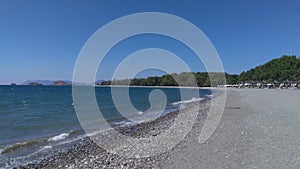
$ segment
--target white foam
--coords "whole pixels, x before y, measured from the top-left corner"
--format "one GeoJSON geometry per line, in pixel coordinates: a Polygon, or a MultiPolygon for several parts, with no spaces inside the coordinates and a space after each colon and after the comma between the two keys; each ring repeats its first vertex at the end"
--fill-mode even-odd
{"type": "Polygon", "coordinates": [[[193,98],[189,100],[179,101],[172,103],[172,105],[176,105],[185,104],[189,103],[198,102],[204,99],[205,98],[193,98]]]}
{"type": "Polygon", "coordinates": [[[204,95],[209,98],[213,98],[213,95],[204,95]]]}
{"type": "Polygon", "coordinates": [[[47,145],[49,146],[44,146],[43,149],[51,149],[53,147],[51,146],[47,145]]]}
{"type": "Polygon", "coordinates": [[[140,111],[136,113],[139,115],[142,115],[143,113],[144,112],[140,111]]]}
{"type": "Polygon", "coordinates": [[[126,122],[124,121],[120,121],[118,122],[112,122],[116,125],[124,124],[126,122]]]}
{"type": "Polygon", "coordinates": [[[60,134],[51,138],[48,139],[48,141],[56,141],[64,139],[68,137],[69,135],[69,133],[64,133],[60,134]]]}
{"type": "Polygon", "coordinates": [[[94,136],[102,132],[103,131],[92,131],[94,132],[86,133],[86,135],[90,137],[93,136],[94,136]]]}
{"type": "MultiPolygon", "coordinates": [[[[138,123],[136,122],[125,122],[124,124],[125,126],[136,125],[138,123]]],[[[141,120],[141,122],[142,122],[142,121],[141,120]]]]}

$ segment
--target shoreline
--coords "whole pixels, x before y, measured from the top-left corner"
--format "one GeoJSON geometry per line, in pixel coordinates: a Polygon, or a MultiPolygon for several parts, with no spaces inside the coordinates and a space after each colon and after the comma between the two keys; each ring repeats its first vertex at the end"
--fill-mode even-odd
{"type": "Polygon", "coordinates": [[[199,87],[187,86],[145,86],[129,85],[96,85],[93,87],[122,87],[137,88],[177,88],[175,89],[179,88],[194,89],[204,89],[203,87],[199,87]]]}
{"type": "MultiPolygon", "coordinates": [[[[205,143],[199,144],[198,140],[200,131],[207,116],[207,112],[212,106],[207,102],[200,104],[203,109],[198,109],[199,113],[192,129],[181,142],[171,149],[158,155],[145,158],[136,158],[128,159],[113,153],[109,153],[100,147],[90,139],[83,139],[67,151],[55,153],[38,163],[30,164],[18,167],[19,168],[127,168],[164,168],[168,169],[181,168],[239,168],[243,169],[250,168],[299,168],[300,144],[299,146],[300,134],[300,118],[299,113],[300,107],[299,103],[300,90],[284,90],[226,89],[227,100],[222,118],[213,134],[205,143]]],[[[173,112],[168,115],[155,120],[154,121],[118,129],[125,135],[138,138],[143,137],[152,137],[159,134],[172,123],[172,121],[178,114],[178,112],[173,112]]],[[[107,137],[107,140],[114,140],[114,137],[107,137]]],[[[190,108],[190,111],[186,111],[187,115],[192,112],[190,108]]]]}
{"type": "MultiPolygon", "coordinates": [[[[138,167],[147,168],[160,168],[160,163],[164,160],[166,160],[169,156],[168,152],[165,152],[156,156],[147,158],[142,158],[128,159],[124,157],[113,154],[106,151],[100,147],[89,137],[85,137],[81,140],[70,149],[55,153],[47,157],[39,162],[25,165],[16,168],[29,168],[27,169],[35,168],[90,168],[88,167],[97,168],[115,168],[113,167],[121,168],[122,166],[126,168],[138,167]]],[[[153,136],[155,136],[162,132],[169,127],[177,116],[180,110],[176,110],[160,117],[152,121],[145,122],[138,124],[131,125],[123,127],[117,127],[113,129],[123,134],[123,135],[138,138],[153,136]]],[[[190,108],[197,105],[202,107],[199,110],[199,115],[203,117],[205,113],[210,106],[210,99],[207,98],[198,103],[189,103],[184,109],[184,113],[188,113],[190,108]]],[[[102,135],[99,132],[96,136],[102,135]]],[[[113,142],[118,140],[109,140],[113,142]]]]}
{"type": "MultiPolygon", "coordinates": [[[[73,145],[78,142],[77,140],[78,133],[82,133],[81,130],[75,130],[71,129],[69,130],[60,132],[44,137],[39,137],[35,138],[17,142],[13,142],[12,144],[8,144],[2,147],[1,146],[3,152],[1,162],[1,167],[6,167],[10,168],[10,166],[17,166],[20,164],[26,164],[31,161],[36,164],[39,161],[36,157],[47,157],[43,154],[53,154],[52,152],[58,150],[65,145],[69,148],[73,145]],[[70,141],[74,139],[76,141],[70,141]],[[65,142],[62,145],[61,142],[65,142]],[[40,154],[40,149],[42,151],[40,154]]],[[[203,102],[208,99],[211,99],[213,92],[208,92],[206,96],[204,91],[204,94],[198,99],[185,100],[181,103],[173,102],[179,105],[190,105],[194,102],[201,100],[203,102]]],[[[110,121],[112,127],[125,126],[134,125],[128,123],[130,122],[125,121],[120,118],[120,122],[113,123],[115,119],[110,121]]],[[[174,109],[170,109],[169,112],[167,108],[168,113],[163,113],[162,115],[174,114],[174,109]]],[[[138,122],[145,123],[142,120],[138,122]]],[[[83,136],[83,134],[79,135],[79,136],[83,136]]],[[[166,117],[173,116],[171,115],[166,117]]],[[[138,123],[134,123],[135,125],[138,123]]]]}

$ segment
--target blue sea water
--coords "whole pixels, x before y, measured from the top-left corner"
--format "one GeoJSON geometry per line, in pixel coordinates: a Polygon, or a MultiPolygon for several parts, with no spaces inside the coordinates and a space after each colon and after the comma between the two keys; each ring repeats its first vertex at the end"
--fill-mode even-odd
{"type": "MultiPolygon", "coordinates": [[[[15,166],[21,164],[40,158],[40,153],[50,151],[55,151],[61,148],[66,143],[71,143],[83,137],[84,133],[77,118],[72,97],[72,86],[0,86],[0,152],[0,168],[15,166]]],[[[158,89],[164,93],[167,99],[167,104],[165,113],[178,109],[179,105],[191,101],[200,101],[199,94],[202,99],[211,94],[211,90],[183,89],[188,94],[183,102],[180,93],[180,89],[176,88],[131,87],[129,90],[129,97],[132,104],[136,109],[143,112],[150,108],[149,95],[153,90],[158,89]]],[[[111,87],[95,87],[95,92],[99,108],[104,117],[112,126],[129,122],[117,110],[113,103],[111,92],[111,87]]],[[[115,87],[115,89],[122,91],[124,87],[115,87]]],[[[130,116],[137,116],[142,115],[134,113],[130,116]]]]}

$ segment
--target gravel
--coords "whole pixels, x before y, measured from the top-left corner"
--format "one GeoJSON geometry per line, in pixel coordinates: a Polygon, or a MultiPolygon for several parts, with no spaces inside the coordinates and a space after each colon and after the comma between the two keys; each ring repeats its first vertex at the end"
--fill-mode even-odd
{"type": "Polygon", "coordinates": [[[253,169],[257,168],[270,169],[282,169],[289,168],[300,169],[300,90],[284,89],[228,89],[226,106],[219,126],[206,143],[202,144],[197,143],[197,132],[192,130],[190,135],[179,145],[184,148],[178,148],[170,153],[170,157],[167,161],[163,162],[162,168],[193,168],[202,169],[214,168],[221,169],[225,168],[236,169],[253,169]]]}
{"type": "MultiPolygon", "coordinates": [[[[126,158],[113,153],[110,153],[101,148],[90,139],[86,138],[66,152],[58,153],[49,158],[45,159],[37,164],[31,164],[19,168],[168,168],[172,169],[181,168],[188,168],[205,169],[212,168],[249,169],[260,168],[269,169],[300,168],[300,90],[252,89],[227,89],[227,100],[223,116],[216,130],[213,134],[205,143],[201,144],[197,141],[202,127],[207,116],[207,112],[210,106],[210,101],[201,102],[198,115],[191,131],[174,147],[169,150],[155,156],[143,158],[126,158]]],[[[170,127],[174,123],[174,119],[179,115],[178,111],[169,114],[154,121],[128,127],[116,129],[117,131],[133,138],[146,138],[155,137],[170,127]]],[[[188,107],[183,113],[189,115],[192,111],[195,104],[188,107]]],[[[116,141],[113,136],[107,140],[116,141]]]]}
{"type": "MultiPolygon", "coordinates": [[[[99,137],[103,139],[100,141],[109,142],[112,144],[115,142],[119,142],[111,131],[107,131],[92,137],[93,139],[86,137],[80,141],[70,149],[66,151],[56,153],[47,157],[47,158],[38,163],[30,164],[23,166],[17,167],[22,169],[45,168],[67,168],[71,169],[80,168],[125,168],[156,168],[158,169],[162,167],[162,162],[167,160],[170,156],[169,152],[173,150],[166,151],[154,156],[146,157],[139,157],[138,155],[134,158],[128,158],[121,156],[116,153],[112,153],[107,151],[97,144],[92,140],[99,137]]],[[[190,110],[194,108],[199,112],[197,118],[205,119],[205,112],[208,110],[210,103],[209,99],[198,103],[192,103],[188,105],[183,112],[176,111],[172,112],[153,121],[130,126],[124,127],[115,128],[114,130],[126,136],[134,138],[143,138],[156,137],[171,126],[174,122],[179,113],[186,113],[187,115],[191,114],[190,110]],[[199,110],[199,106],[202,107],[199,110]]],[[[181,129],[181,126],[176,127],[181,129]]]]}

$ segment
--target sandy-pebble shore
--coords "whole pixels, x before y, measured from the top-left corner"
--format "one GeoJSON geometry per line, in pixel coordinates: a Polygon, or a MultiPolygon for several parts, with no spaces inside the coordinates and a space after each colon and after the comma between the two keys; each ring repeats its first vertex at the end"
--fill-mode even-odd
{"type": "MultiPolygon", "coordinates": [[[[102,148],[91,139],[88,136],[80,141],[70,149],[66,151],[54,154],[38,163],[33,164],[29,164],[25,166],[21,166],[18,168],[28,168],[26,169],[35,168],[101,168],[161,168],[164,160],[165,162],[170,156],[169,151],[154,156],[143,158],[128,158],[111,153],[108,152],[102,148]]],[[[157,119],[153,121],[125,127],[116,128],[115,130],[123,134],[124,135],[136,138],[141,138],[154,137],[169,128],[173,123],[179,112],[180,111],[176,111],[168,114],[157,119]]],[[[196,107],[199,112],[198,117],[199,118],[205,119],[205,112],[209,109],[210,103],[209,99],[205,100],[200,103],[190,103],[181,113],[189,113],[191,107],[196,107]],[[199,106],[201,107],[199,110],[199,106]]],[[[108,139],[112,142],[118,142],[118,140],[114,140],[114,136],[110,136],[113,137],[108,139]]],[[[195,121],[201,121],[200,119],[195,121]]]]}
{"type": "MultiPolygon", "coordinates": [[[[199,169],[217,168],[244,169],[253,168],[276,168],[280,169],[285,168],[300,168],[300,106],[299,102],[300,96],[300,90],[245,89],[227,89],[227,100],[223,116],[214,134],[204,144],[199,144],[198,138],[209,108],[209,102],[200,103],[202,108],[191,131],[181,142],[171,149],[163,153],[153,157],[128,159],[118,155],[109,153],[104,150],[90,140],[86,139],[69,151],[55,155],[50,158],[44,160],[38,164],[31,164],[20,168],[168,168],[172,169],[177,168],[195,168],[199,169]]],[[[175,112],[151,122],[125,128],[119,129],[121,133],[134,137],[143,137],[154,136],[165,130],[172,122],[179,113],[175,112]]]]}

